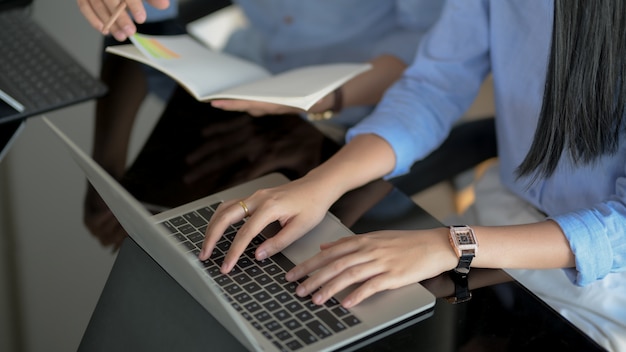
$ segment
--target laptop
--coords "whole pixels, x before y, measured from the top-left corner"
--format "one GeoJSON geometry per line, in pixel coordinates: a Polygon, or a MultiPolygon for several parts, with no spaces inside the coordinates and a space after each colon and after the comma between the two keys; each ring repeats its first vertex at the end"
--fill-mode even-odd
{"type": "Polygon", "coordinates": [[[0,80],[0,124],[14,120],[23,119],[104,95],[107,90],[104,84],[95,78],[72,57],[30,17],[31,7],[33,0],[0,0],[0,80]]]}
{"type": "Polygon", "coordinates": [[[318,226],[283,251],[264,261],[256,261],[253,254],[257,244],[271,236],[280,228],[276,223],[268,225],[252,242],[231,273],[224,275],[219,272],[221,261],[242,221],[232,226],[217,244],[211,259],[202,262],[197,258],[207,224],[216,208],[222,201],[247,196],[259,188],[274,187],[289,181],[284,175],[273,173],[153,216],[131,195],[50,121],[42,118],[64,143],[68,151],[133,240],[145,251],[244,346],[250,351],[318,351],[355,349],[398,330],[432,316],[436,298],[419,283],[376,294],[350,310],[344,308],[338,303],[348,292],[342,292],[322,306],[313,305],[309,297],[302,298],[295,295],[295,284],[284,281],[284,271],[319,252],[319,244],[354,234],[329,212],[318,226]]]}

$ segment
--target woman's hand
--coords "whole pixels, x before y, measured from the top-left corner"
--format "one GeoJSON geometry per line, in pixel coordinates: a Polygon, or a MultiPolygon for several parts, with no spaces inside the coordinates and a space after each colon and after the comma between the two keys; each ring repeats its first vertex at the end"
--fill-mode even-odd
{"type": "Polygon", "coordinates": [[[302,297],[312,294],[314,303],[321,305],[340,291],[354,284],[361,284],[342,301],[343,307],[350,308],[377,292],[397,288],[433,277],[456,266],[458,259],[449,241],[447,227],[438,229],[415,231],[381,231],[368,234],[345,237],[337,241],[321,245],[320,253],[290,270],[286,277],[288,281],[295,281],[307,275],[311,276],[298,286],[296,293],[302,297]]]}
{"type": "Polygon", "coordinates": [[[229,111],[238,111],[245,112],[256,117],[268,115],[297,114],[302,113],[303,110],[283,105],[257,101],[241,100],[213,100],[211,103],[213,107],[229,111]]]}
{"type": "MultiPolygon", "coordinates": [[[[77,0],[78,7],[83,15],[93,27],[104,35],[113,34],[118,41],[123,41],[136,32],[136,27],[133,20],[140,24],[146,21],[146,12],[141,0],[77,0]],[[107,23],[115,13],[118,7],[123,1],[126,5],[126,10],[121,13],[109,30],[105,31],[104,28],[107,23]]],[[[164,9],[170,6],[170,0],[146,0],[149,4],[158,9],[164,9]]]]}
{"type": "Polygon", "coordinates": [[[229,225],[241,221],[246,215],[246,209],[250,216],[246,222],[239,230],[223,262],[222,273],[229,273],[252,239],[271,223],[278,221],[282,228],[277,234],[258,246],[255,254],[256,260],[263,260],[280,251],[309,231],[321,221],[329,207],[335,200],[325,196],[320,187],[314,180],[310,180],[306,177],[271,189],[259,190],[247,198],[228,201],[221,204],[209,223],[199,260],[206,260],[210,255],[218,239],[222,236],[229,225]],[[241,201],[245,203],[245,208],[241,205],[241,201]]]}

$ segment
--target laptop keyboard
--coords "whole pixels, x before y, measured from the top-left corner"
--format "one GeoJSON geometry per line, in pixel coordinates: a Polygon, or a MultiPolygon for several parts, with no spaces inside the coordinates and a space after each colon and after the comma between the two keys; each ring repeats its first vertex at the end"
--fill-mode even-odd
{"type": "Polygon", "coordinates": [[[15,99],[25,107],[25,113],[31,114],[43,112],[102,95],[106,92],[105,86],[94,78],[67,53],[30,18],[26,10],[11,10],[0,13],[0,79],[0,89],[15,99]]]}
{"type": "MultiPolygon", "coordinates": [[[[337,299],[332,298],[322,306],[312,303],[311,296],[299,297],[294,293],[298,283],[285,281],[285,273],[295,266],[282,252],[262,261],[255,260],[254,253],[258,245],[271,236],[280,228],[278,224],[272,224],[265,229],[252,241],[231,272],[225,275],[219,271],[226,253],[229,249],[237,231],[245,222],[242,221],[231,226],[217,243],[209,260],[202,262],[208,275],[212,277],[222,289],[225,296],[232,305],[247,321],[282,351],[293,351],[361,323],[359,319],[348,310],[342,307],[337,299]]],[[[182,247],[197,256],[200,252],[208,222],[219,204],[211,205],[161,223],[179,242],[182,247]]]]}

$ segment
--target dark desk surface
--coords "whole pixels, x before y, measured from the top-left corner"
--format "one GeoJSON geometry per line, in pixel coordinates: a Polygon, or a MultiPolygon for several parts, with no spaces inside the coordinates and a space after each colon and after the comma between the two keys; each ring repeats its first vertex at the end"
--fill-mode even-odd
{"type": "MultiPolygon", "coordinates": [[[[300,176],[336,151],[336,145],[298,117],[278,117],[255,119],[237,114],[218,115],[208,104],[198,103],[180,91],[175,95],[139,156],[123,180],[123,184],[143,202],[171,207],[210,194],[237,183],[274,171],[279,171],[291,178],[300,176]],[[203,162],[191,167],[184,162],[184,156],[199,148],[205,151],[203,162]],[[181,182],[191,169],[200,175],[195,181],[181,182]],[[209,135],[200,133],[205,126],[209,135]]],[[[501,270],[474,270],[469,276],[473,297],[469,302],[453,305],[442,298],[453,293],[454,285],[445,273],[422,283],[438,297],[432,316],[362,348],[366,351],[546,350],[591,351],[602,349],[501,270]]],[[[79,347],[81,351],[149,351],[242,350],[242,346],[136,244],[127,238],[124,242],[79,347]]],[[[381,180],[347,194],[330,209],[356,233],[382,229],[413,229],[440,226],[438,222],[390,184],[381,180]]]]}

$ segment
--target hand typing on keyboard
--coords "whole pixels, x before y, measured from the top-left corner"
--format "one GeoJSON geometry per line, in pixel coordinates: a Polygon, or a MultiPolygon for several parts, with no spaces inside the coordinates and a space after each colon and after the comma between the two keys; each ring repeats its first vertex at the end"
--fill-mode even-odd
{"type": "MultiPolygon", "coordinates": [[[[276,235],[260,244],[254,255],[257,260],[263,260],[279,252],[319,223],[334,200],[329,198],[322,198],[320,192],[314,192],[320,186],[312,180],[301,179],[272,189],[259,190],[243,201],[251,215],[238,232],[223,262],[221,270],[225,274],[231,270],[252,239],[270,223],[277,221],[283,227],[276,235]]],[[[244,209],[240,203],[241,199],[224,202],[219,206],[206,231],[206,238],[199,256],[201,260],[208,259],[215,245],[229,225],[241,221],[246,215],[244,209]]]]}

